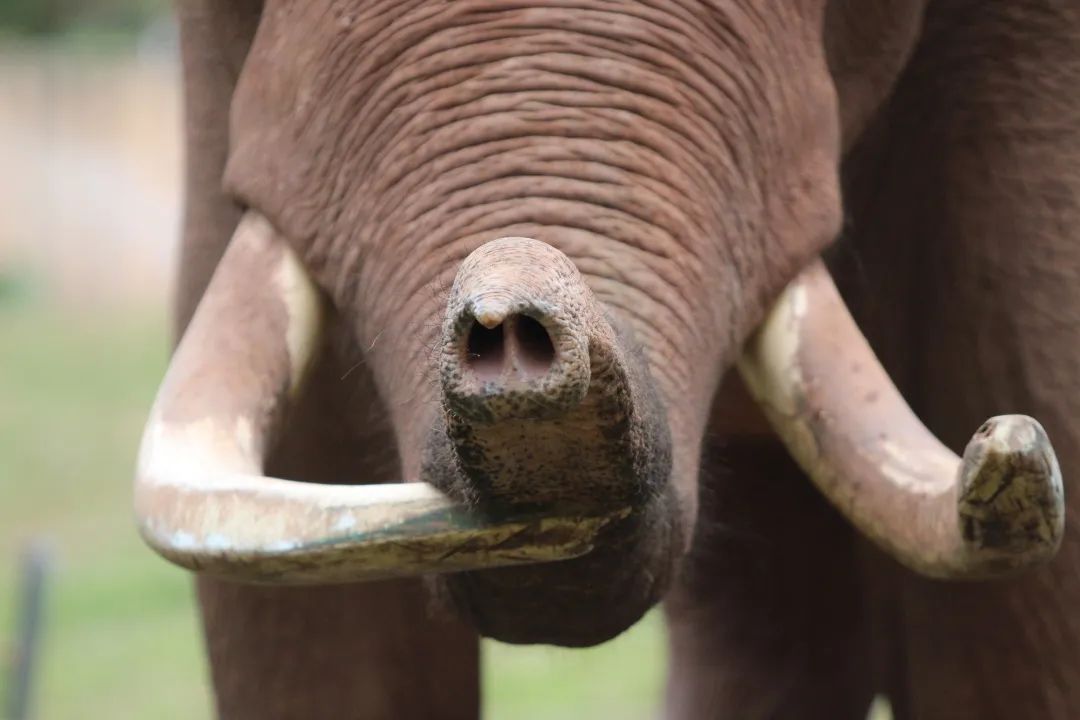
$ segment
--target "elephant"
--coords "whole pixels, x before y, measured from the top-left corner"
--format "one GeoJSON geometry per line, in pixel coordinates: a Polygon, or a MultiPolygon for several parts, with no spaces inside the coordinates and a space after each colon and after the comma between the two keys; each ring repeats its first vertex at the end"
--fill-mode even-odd
{"type": "MultiPolygon", "coordinates": [[[[1080,457],[1080,6],[1064,0],[720,0],[430,1],[418,0],[186,0],[179,4],[186,146],[185,210],[174,318],[179,345],[144,439],[136,501],[144,535],[167,555],[203,572],[196,581],[218,712],[223,718],[475,718],[479,712],[478,637],[579,647],[612,639],[661,602],[670,646],[665,718],[861,718],[874,695],[889,696],[896,718],[1074,718],[1080,707],[1080,529],[1063,521],[1078,501],[1063,488],[1080,457]],[[301,557],[289,537],[346,537],[362,490],[429,510],[446,501],[507,523],[496,541],[436,553],[453,573],[403,572],[359,584],[360,550],[312,540],[301,557]],[[172,477],[213,467],[231,477],[202,495],[172,477]],[[230,546],[230,532],[258,534],[262,554],[230,546]],[[243,561],[262,583],[236,582],[243,561]],[[290,573],[305,583],[273,584],[290,573]]],[[[436,551],[396,540],[385,545],[401,565],[436,551]]]]}

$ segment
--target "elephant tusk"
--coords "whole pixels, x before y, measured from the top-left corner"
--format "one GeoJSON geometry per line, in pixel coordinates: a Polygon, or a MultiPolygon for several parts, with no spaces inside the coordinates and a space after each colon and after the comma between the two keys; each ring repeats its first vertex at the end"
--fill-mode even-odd
{"type": "Polygon", "coordinates": [[[787,289],[746,346],[738,366],[744,381],[789,451],[818,488],[857,528],[910,569],[936,578],[981,578],[1002,576],[1052,557],[1061,542],[1064,526],[1063,486],[1057,459],[1041,424],[1026,415],[1007,415],[989,419],[975,434],[960,459],[926,429],[903,400],[855,324],[822,261],[816,259],[787,289]]]}
{"type": "Polygon", "coordinates": [[[356,581],[569,559],[589,552],[602,528],[630,513],[624,509],[602,515],[519,516],[487,517],[455,502],[425,483],[366,485],[320,485],[263,476],[263,464],[275,433],[319,346],[322,299],[292,249],[260,215],[250,210],[243,218],[171,362],[145,428],[136,471],[134,502],[140,534],[155,551],[182,567],[240,581],[285,584],[356,581]]]}

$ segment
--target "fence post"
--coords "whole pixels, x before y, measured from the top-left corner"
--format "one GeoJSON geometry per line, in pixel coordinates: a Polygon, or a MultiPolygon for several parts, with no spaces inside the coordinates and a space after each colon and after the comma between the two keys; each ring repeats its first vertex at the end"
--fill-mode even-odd
{"type": "Polygon", "coordinates": [[[43,542],[33,542],[22,552],[20,575],[18,585],[21,590],[21,597],[16,616],[16,637],[11,660],[5,717],[9,720],[29,720],[32,699],[34,675],[40,638],[44,597],[44,582],[49,562],[49,554],[43,542]]]}

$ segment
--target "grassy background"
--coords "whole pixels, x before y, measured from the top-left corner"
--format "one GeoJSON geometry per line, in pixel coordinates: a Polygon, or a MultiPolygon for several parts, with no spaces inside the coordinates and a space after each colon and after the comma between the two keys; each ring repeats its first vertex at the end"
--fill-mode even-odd
{"type": "MultiPolygon", "coordinates": [[[[0,277],[0,653],[13,640],[17,553],[28,539],[42,536],[50,546],[52,559],[35,703],[39,720],[78,718],[209,718],[211,714],[201,643],[188,575],[152,555],[136,536],[130,514],[130,482],[139,433],[166,362],[165,312],[157,307],[118,310],[58,308],[30,290],[30,284],[0,277]]],[[[661,620],[655,613],[619,639],[597,649],[582,651],[512,647],[489,642],[484,645],[484,687],[487,718],[646,718],[654,715],[660,697],[665,653],[661,620]]]]}

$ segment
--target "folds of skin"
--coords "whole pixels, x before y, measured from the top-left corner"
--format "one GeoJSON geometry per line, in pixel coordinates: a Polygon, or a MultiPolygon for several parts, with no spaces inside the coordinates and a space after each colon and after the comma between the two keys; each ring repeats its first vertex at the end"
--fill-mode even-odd
{"type": "MultiPolygon", "coordinates": [[[[696,3],[372,3],[362,5],[321,0],[311,3],[268,2],[233,99],[231,147],[225,186],[239,201],[264,213],[287,238],[337,311],[349,319],[394,428],[404,476],[439,483],[428,460],[449,448],[440,371],[447,294],[465,257],[497,237],[528,237],[559,250],[576,268],[622,348],[628,380],[637,366],[650,378],[670,439],[671,466],[659,495],[665,503],[647,524],[651,538],[622,545],[606,563],[638,575],[629,585],[645,589],[672,575],[693,531],[701,445],[716,385],[774,296],[835,235],[840,219],[836,173],[838,145],[835,100],[820,42],[821,7],[816,3],[702,7],[696,3]],[[658,552],[645,558],[632,550],[650,547],[658,552]]],[[[631,593],[617,609],[594,600],[589,575],[567,562],[534,587],[535,611],[526,637],[572,644],[601,641],[627,627],[657,597],[653,591],[631,593]],[[575,593],[592,609],[571,634],[559,631],[575,593]]],[[[567,476],[560,497],[589,502],[589,487],[567,476]]]]}

